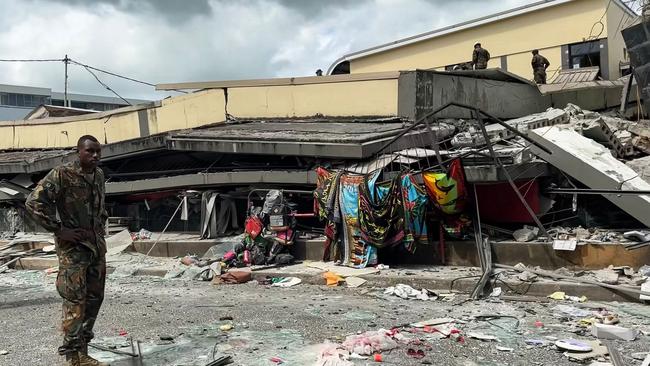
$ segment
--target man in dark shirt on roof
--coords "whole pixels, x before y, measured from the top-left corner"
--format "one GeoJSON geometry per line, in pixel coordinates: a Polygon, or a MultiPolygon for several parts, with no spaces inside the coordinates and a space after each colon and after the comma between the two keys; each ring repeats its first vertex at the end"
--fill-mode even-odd
{"type": "Polygon", "coordinates": [[[88,135],[80,137],[77,144],[78,160],[54,168],[38,184],[26,200],[26,208],[40,225],[55,234],[59,269],[56,285],[57,291],[63,299],[62,327],[64,334],[64,343],[58,350],[59,354],[65,355],[69,365],[80,366],[107,365],[87,356],[88,344],[94,336],[93,327],[103,300],[106,275],[106,263],[105,223],[108,216],[105,210],[105,185],[103,171],[97,167],[101,156],[101,146],[95,137],[88,135]]]}
{"type": "Polygon", "coordinates": [[[550,62],[543,56],[538,53],[540,52],[536,49],[532,51],[533,57],[531,63],[534,75],[534,79],[537,84],[546,84],[546,69],[550,66],[550,62]]]}
{"type": "Polygon", "coordinates": [[[480,43],[475,43],[474,48],[472,59],[472,64],[476,70],[482,69],[486,69],[490,59],[490,55],[488,51],[482,47],[480,43]]]}

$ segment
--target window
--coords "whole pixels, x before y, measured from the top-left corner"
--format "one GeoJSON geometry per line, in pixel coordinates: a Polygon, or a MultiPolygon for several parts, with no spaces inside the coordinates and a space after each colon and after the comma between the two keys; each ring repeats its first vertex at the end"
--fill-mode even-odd
{"type": "Polygon", "coordinates": [[[47,104],[50,98],[47,96],[43,96],[27,94],[7,93],[0,93],[0,104],[3,105],[23,107],[34,107],[38,106],[42,104],[47,104]]]}
{"type": "Polygon", "coordinates": [[[592,41],[569,45],[569,64],[570,68],[576,69],[576,68],[600,66],[600,58],[601,50],[599,41],[592,41]]]}

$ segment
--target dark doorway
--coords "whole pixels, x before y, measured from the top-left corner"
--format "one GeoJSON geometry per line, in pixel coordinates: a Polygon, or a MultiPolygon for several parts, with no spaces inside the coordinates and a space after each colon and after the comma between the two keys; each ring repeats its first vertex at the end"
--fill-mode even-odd
{"type": "Polygon", "coordinates": [[[573,69],[587,67],[601,66],[600,59],[601,61],[601,50],[599,41],[589,41],[591,42],[586,42],[569,45],[569,67],[573,69]]]}

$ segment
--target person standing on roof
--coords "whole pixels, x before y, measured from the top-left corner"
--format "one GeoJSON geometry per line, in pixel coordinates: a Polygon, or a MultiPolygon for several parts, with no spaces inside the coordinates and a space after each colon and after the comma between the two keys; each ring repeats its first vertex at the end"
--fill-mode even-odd
{"type": "Polygon", "coordinates": [[[475,43],[474,48],[472,59],[472,64],[475,70],[483,69],[487,68],[488,61],[490,60],[490,55],[488,51],[482,47],[480,43],[475,43]]]}
{"type": "Polygon", "coordinates": [[[536,49],[532,51],[533,56],[531,63],[534,75],[534,79],[537,84],[546,84],[546,69],[550,66],[550,62],[543,56],[538,53],[540,52],[536,49]]]}
{"type": "Polygon", "coordinates": [[[51,170],[38,184],[26,199],[26,208],[40,225],[47,230],[54,233],[59,266],[56,287],[59,294],[63,299],[62,326],[64,337],[63,345],[58,349],[59,354],[66,356],[69,366],[96,366],[107,365],[88,356],[88,344],[94,336],[93,327],[103,301],[106,275],[106,260],[105,224],[108,215],[105,209],[105,186],[104,173],[97,167],[101,156],[101,146],[96,138],[87,134],[79,138],[77,145],[78,157],[76,161],[59,166],[51,170]]]}

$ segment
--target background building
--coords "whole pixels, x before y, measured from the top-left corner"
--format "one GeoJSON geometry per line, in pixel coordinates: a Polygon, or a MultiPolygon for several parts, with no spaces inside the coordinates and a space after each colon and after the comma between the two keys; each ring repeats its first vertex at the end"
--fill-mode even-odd
{"type": "Polygon", "coordinates": [[[627,73],[628,56],[620,31],[638,20],[639,16],[620,0],[545,0],[503,12],[391,42],[345,55],[331,65],[327,73],[332,74],[424,69],[444,70],[470,61],[474,43],[479,42],[491,53],[490,68],[498,67],[529,79],[533,78],[531,66],[531,50],[539,49],[541,54],[548,58],[551,64],[548,75],[551,81],[558,70],[596,66],[600,67],[600,76],[604,79],[616,79],[627,73]]]}
{"type": "MultiPolygon", "coordinates": [[[[53,92],[48,88],[8,85],[0,84],[0,121],[7,120],[18,120],[23,119],[35,108],[41,105],[47,105],[64,106],[64,93],[58,92],[53,92]]],[[[105,111],[127,106],[129,105],[119,98],[113,97],[68,93],[71,108],[75,108],[99,111],[105,111]]],[[[126,99],[132,104],[146,103],[146,100],[130,99],[126,99]]]]}

